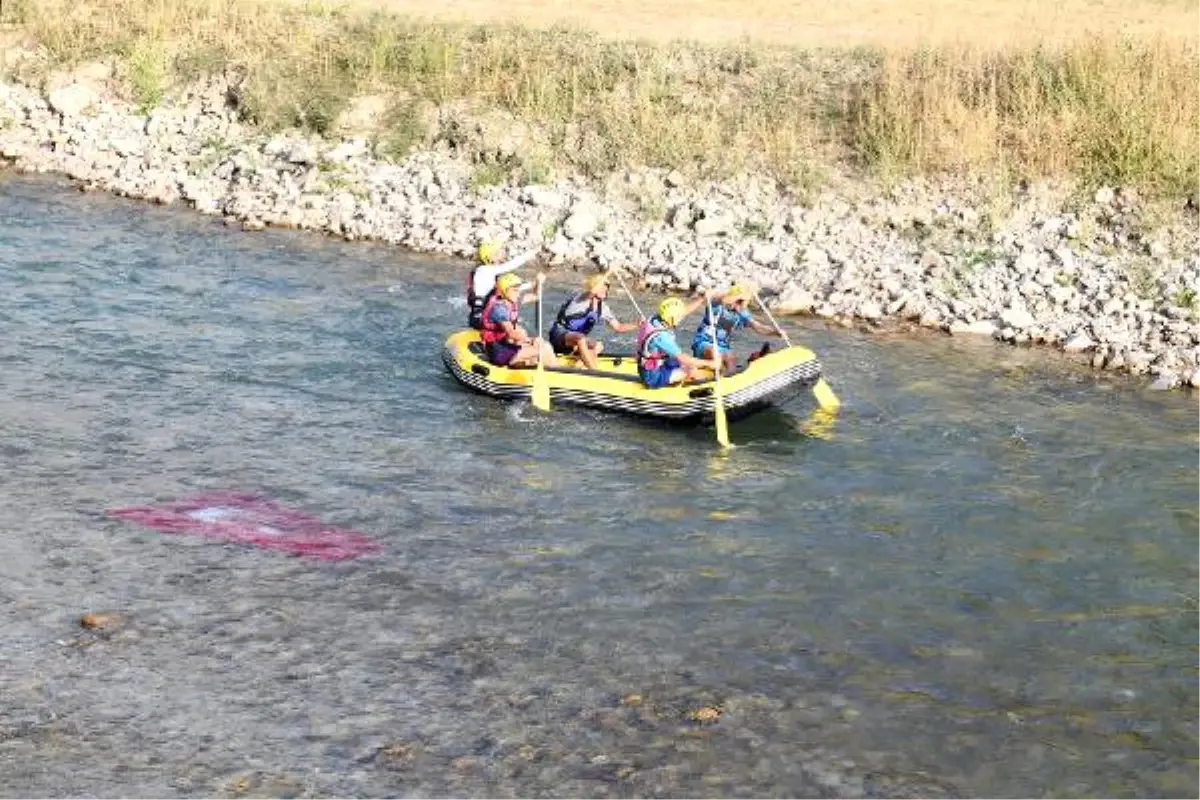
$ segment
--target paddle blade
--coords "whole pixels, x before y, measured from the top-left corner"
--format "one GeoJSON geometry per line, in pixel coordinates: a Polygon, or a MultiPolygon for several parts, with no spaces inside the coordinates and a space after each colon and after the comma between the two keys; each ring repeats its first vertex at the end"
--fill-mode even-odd
{"type": "Polygon", "coordinates": [[[539,360],[534,376],[531,393],[531,400],[534,407],[542,411],[550,411],[550,392],[546,374],[542,365],[539,360]]]}
{"type": "Polygon", "coordinates": [[[821,408],[830,411],[835,411],[842,405],[836,395],[823,378],[817,381],[812,390],[817,401],[821,408]]]}
{"type": "Polygon", "coordinates": [[[721,384],[721,368],[714,369],[714,420],[717,441],[724,448],[730,448],[731,444],[728,432],[728,426],[721,384]]]}
{"type": "Polygon", "coordinates": [[[716,399],[715,410],[715,424],[717,441],[722,447],[727,448],[731,446],[725,409],[722,396],[718,395],[716,399]]]}

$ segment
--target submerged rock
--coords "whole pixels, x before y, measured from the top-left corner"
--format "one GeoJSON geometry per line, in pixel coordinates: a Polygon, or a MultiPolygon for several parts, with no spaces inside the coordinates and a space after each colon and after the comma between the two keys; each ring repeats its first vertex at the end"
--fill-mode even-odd
{"type": "Polygon", "coordinates": [[[79,620],[80,627],[87,629],[94,629],[107,630],[115,628],[123,624],[126,620],[125,616],[116,612],[90,612],[82,615],[79,620]]]}

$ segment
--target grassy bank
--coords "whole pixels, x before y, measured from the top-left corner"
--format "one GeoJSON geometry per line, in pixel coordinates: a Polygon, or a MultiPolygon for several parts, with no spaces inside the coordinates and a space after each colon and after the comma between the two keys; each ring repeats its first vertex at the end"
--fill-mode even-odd
{"type": "Polygon", "coordinates": [[[5,0],[4,19],[46,49],[48,70],[115,54],[132,93],[145,106],[154,106],[173,85],[233,66],[245,71],[242,107],[247,118],[272,128],[295,126],[328,133],[356,95],[376,95],[390,105],[378,134],[398,152],[432,138],[455,139],[455,115],[428,113],[432,107],[457,108],[464,120],[499,109],[528,124],[534,147],[496,173],[540,177],[553,163],[597,176],[620,166],[643,164],[720,177],[747,168],[764,168],[791,185],[813,183],[832,165],[888,175],[966,170],[1000,172],[1011,177],[1073,176],[1091,183],[1134,184],[1153,193],[1178,196],[1196,192],[1200,99],[1196,37],[1122,39],[1102,33],[1054,44],[1008,43],[996,49],[970,44],[815,50],[752,44],[687,44],[620,41],[573,30],[435,23],[324,4],[210,0],[5,0]]]}

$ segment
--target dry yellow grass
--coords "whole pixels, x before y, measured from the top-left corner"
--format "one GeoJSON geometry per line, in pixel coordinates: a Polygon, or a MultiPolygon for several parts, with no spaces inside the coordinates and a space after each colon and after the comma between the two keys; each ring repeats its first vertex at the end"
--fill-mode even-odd
{"type": "MultiPolygon", "coordinates": [[[[762,168],[786,183],[803,184],[830,167],[856,166],[881,173],[1000,172],[1013,178],[1049,175],[1140,186],[1169,195],[1196,191],[1200,118],[1196,2],[1069,0],[1043,5],[985,0],[972,6],[958,0],[903,5],[871,0],[820,3],[810,12],[797,3],[665,2],[642,8],[630,0],[574,0],[569,5],[529,0],[503,6],[478,0],[449,0],[439,15],[554,23],[565,13],[578,22],[604,18],[607,38],[577,29],[463,23],[397,16],[379,9],[422,10],[404,0],[353,0],[353,6],[316,0],[6,0],[3,13],[61,64],[117,54],[135,94],[145,107],[155,105],[172,83],[235,64],[247,76],[241,97],[247,118],[269,127],[298,126],[325,133],[355,94],[387,94],[394,104],[390,128],[380,133],[401,149],[430,135],[421,108],[450,105],[507,112],[540,133],[545,159],[597,176],[627,165],[665,166],[712,176],[762,168]],[[708,44],[660,41],[680,34],[709,39],[686,22],[710,18],[726,21],[709,33],[743,33],[788,44],[723,41],[708,44]],[[655,41],[630,41],[639,30],[656,32],[655,41]]],[[[488,179],[543,176],[548,164],[486,164],[488,179]]],[[[471,141],[449,132],[471,156],[471,141]]]]}
{"type": "MultiPolygon", "coordinates": [[[[543,28],[559,25],[578,26],[614,38],[663,42],[682,39],[716,44],[748,38],[761,42],[809,48],[843,48],[866,47],[909,48],[924,44],[968,44],[993,48],[1034,43],[1048,44],[1079,39],[1091,34],[1197,39],[1200,9],[1196,0],[636,0],[439,0],[348,0],[355,7],[441,21],[465,23],[512,23],[543,28]]],[[[312,7],[313,0],[287,0],[312,7]]]]}

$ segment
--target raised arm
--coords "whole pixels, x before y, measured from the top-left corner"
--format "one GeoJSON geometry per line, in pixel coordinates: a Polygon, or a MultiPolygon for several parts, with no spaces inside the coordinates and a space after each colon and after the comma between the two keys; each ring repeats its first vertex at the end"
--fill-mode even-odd
{"type": "Polygon", "coordinates": [[[523,305],[529,303],[534,302],[538,299],[537,288],[544,286],[545,277],[544,273],[539,273],[535,282],[526,282],[521,285],[520,289],[527,292],[519,297],[518,303],[523,305]],[[531,292],[525,291],[531,288],[535,290],[531,292]]]}
{"type": "Polygon", "coordinates": [[[635,322],[623,323],[614,318],[605,320],[608,327],[616,333],[624,333],[636,331],[640,327],[640,323],[635,322]]]}
{"type": "Polygon", "coordinates": [[[756,319],[751,319],[749,323],[750,327],[756,332],[764,336],[775,336],[782,337],[783,333],[774,327],[756,319]]]}
{"type": "Polygon", "coordinates": [[[481,297],[491,290],[498,276],[517,269],[525,264],[537,255],[538,250],[530,250],[504,262],[494,265],[481,265],[475,273],[474,288],[475,293],[481,297]]]}
{"type": "Polygon", "coordinates": [[[711,296],[710,292],[705,291],[690,301],[686,304],[680,318],[686,317],[704,305],[706,301],[711,296]]]}

